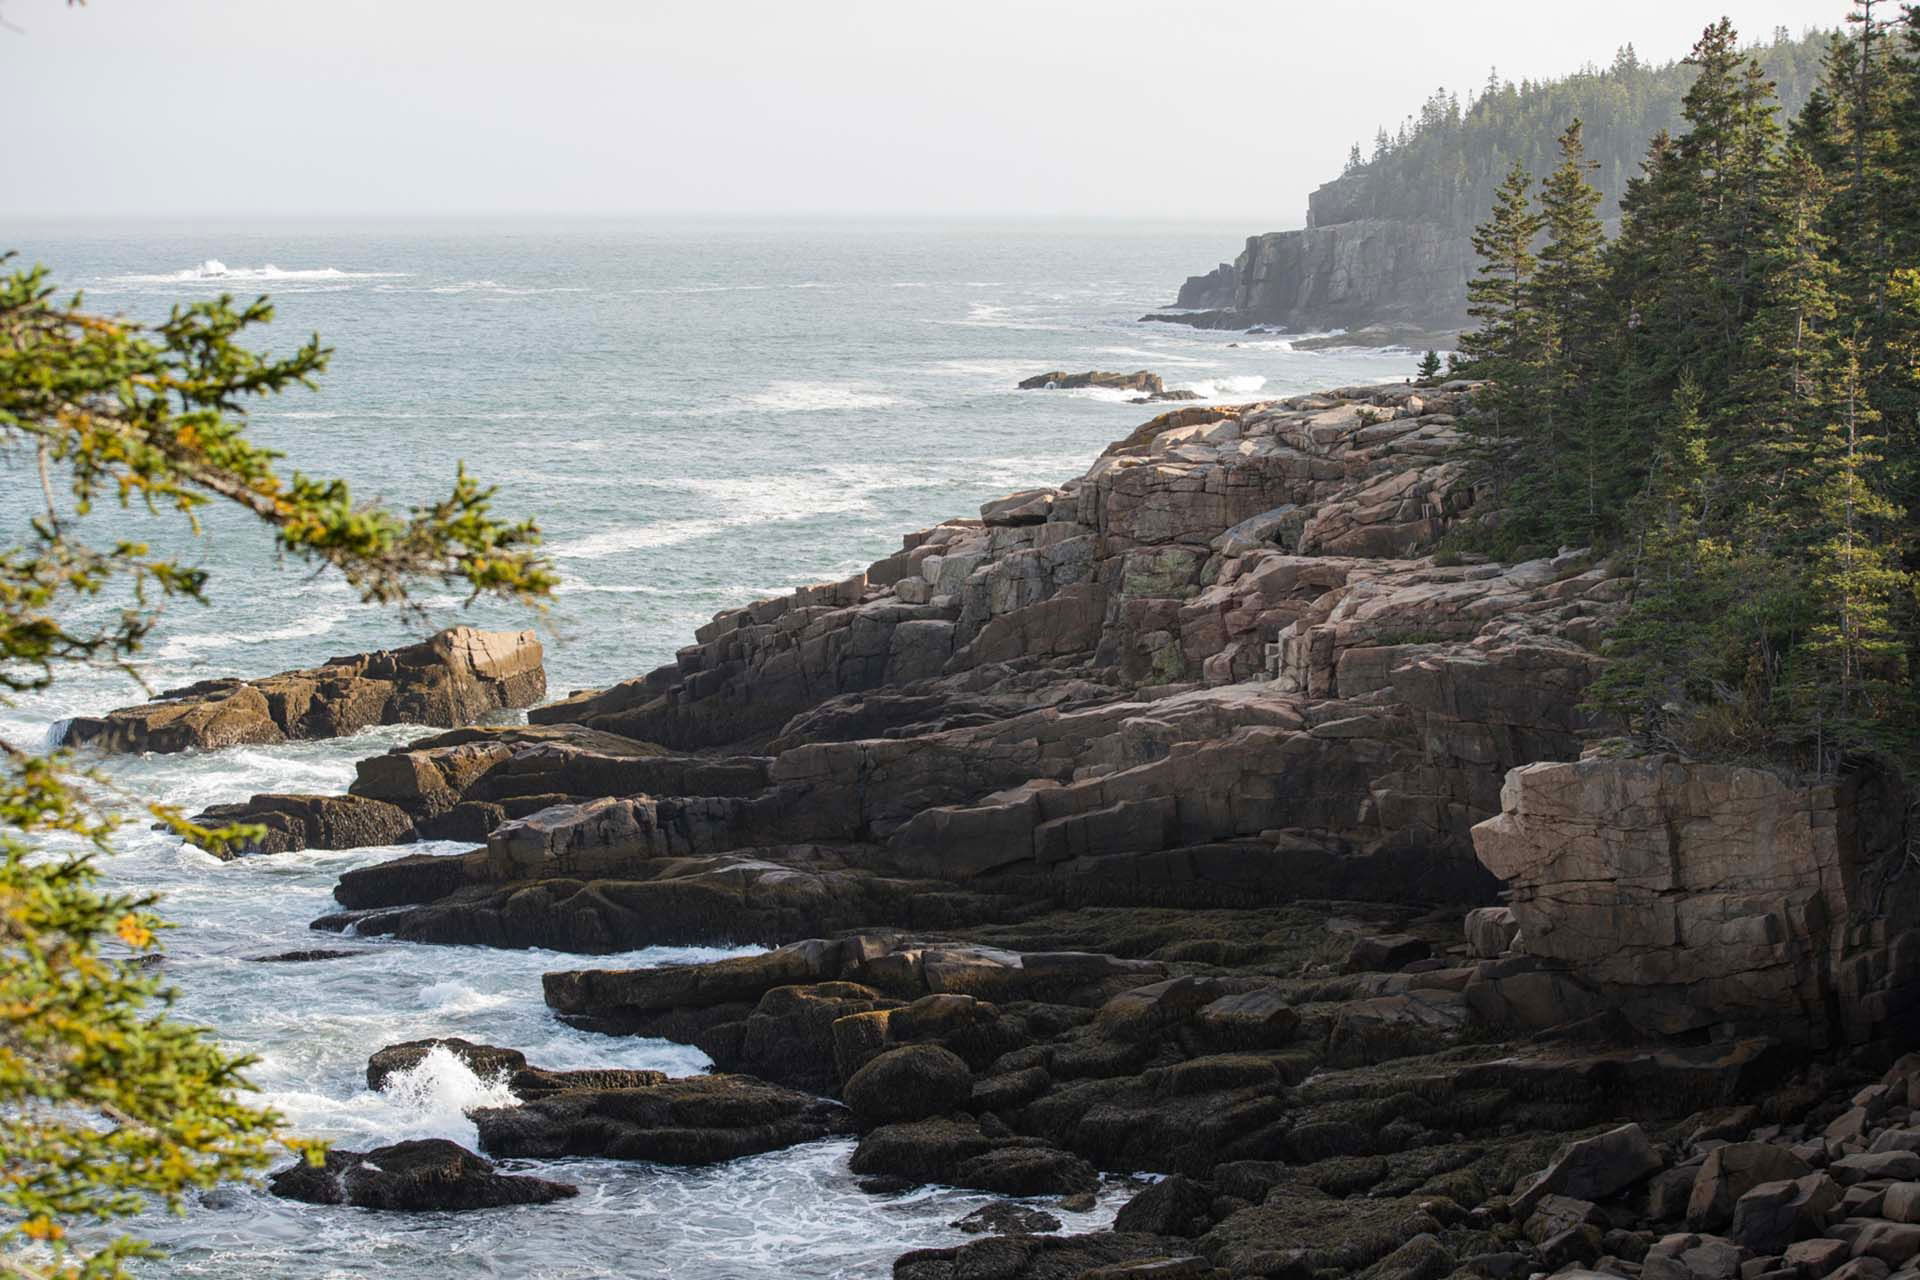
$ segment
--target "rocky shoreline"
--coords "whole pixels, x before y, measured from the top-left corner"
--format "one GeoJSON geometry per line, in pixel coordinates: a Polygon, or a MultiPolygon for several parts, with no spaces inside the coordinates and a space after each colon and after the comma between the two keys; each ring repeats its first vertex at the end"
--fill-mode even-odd
{"type": "MultiPolygon", "coordinates": [[[[413,856],[347,873],[320,928],[438,943],[610,953],[653,944],[755,943],[772,951],[713,963],[647,970],[559,969],[545,976],[546,1003],[575,1026],[696,1045],[716,1063],[711,1077],[540,1072],[507,1046],[457,1049],[513,1079],[520,1106],[475,1114],[485,1155],[715,1160],[845,1132],[859,1135],[851,1166],[875,1195],[933,1182],[1017,1197],[1085,1197],[1106,1175],[1161,1174],[1095,1235],[1022,1234],[1040,1220],[1009,1209],[984,1238],[899,1259],[902,1279],[1356,1275],[1388,1280],[1597,1271],[1648,1280],[1883,1279],[1920,1254],[1920,1059],[1901,1058],[1920,991],[1920,872],[1910,868],[1908,798],[1870,769],[1823,787],[1729,766],[1612,756],[1581,699],[1631,582],[1578,550],[1509,566],[1446,553],[1441,542],[1475,497],[1454,450],[1471,385],[1359,387],[1259,404],[1178,408],[1143,425],[1068,484],[1011,495],[906,539],[866,572],[716,615],[667,668],[533,709],[529,725],[455,730],[364,760],[346,797],[261,796],[208,813],[226,822],[340,807],[385,815],[373,845],[415,838],[466,840],[470,853],[413,856]]],[[[349,1160],[315,1194],[373,1198],[349,1160]]],[[[469,1152],[457,1183],[500,1175],[469,1152]]]]}

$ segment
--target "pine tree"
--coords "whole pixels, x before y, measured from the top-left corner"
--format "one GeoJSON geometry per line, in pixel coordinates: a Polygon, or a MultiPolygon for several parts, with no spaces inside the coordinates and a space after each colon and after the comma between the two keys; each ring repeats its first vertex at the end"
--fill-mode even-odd
{"type": "Polygon", "coordinates": [[[1593,165],[1585,159],[1581,122],[1576,118],[1559,138],[1561,163],[1541,186],[1541,222],[1547,238],[1527,292],[1538,321],[1542,388],[1538,451],[1548,473],[1541,481],[1552,505],[1551,522],[1557,541],[1588,542],[1607,518],[1619,487],[1615,476],[1616,444],[1590,396],[1604,338],[1602,251],[1606,240],[1597,212],[1601,195],[1587,180],[1593,165]]]}
{"type": "Polygon", "coordinates": [[[1503,502],[1511,516],[1509,527],[1519,536],[1539,536],[1544,504],[1534,477],[1540,472],[1539,439],[1532,432],[1539,400],[1539,323],[1529,286],[1537,266],[1532,247],[1543,223],[1529,202],[1530,177],[1524,165],[1516,160],[1498,192],[1492,217],[1475,231],[1473,243],[1482,265],[1468,288],[1469,313],[1479,326],[1460,340],[1469,375],[1493,381],[1477,398],[1467,430],[1490,488],[1507,493],[1503,502]]]}
{"type": "Polygon", "coordinates": [[[1828,532],[1814,553],[1810,585],[1819,619],[1808,635],[1795,692],[1803,732],[1810,736],[1816,765],[1825,771],[1839,767],[1848,752],[1881,748],[1888,720],[1899,714],[1907,689],[1906,644],[1895,626],[1898,601],[1912,599],[1913,581],[1898,565],[1892,532],[1900,517],[1899,509],[1876,490],[1870,479],[1879,458],[1869,447],[1874,412],[1866,400],[1858,341],[1849,341],[1843,373],[1845,396],[1835,421],[1828,427],[1822,481],[1814,496],[1828,532]]]}
{"type": "Polygon", "coordinates": [[[1768,240],[1756,261],[1760,295],[1745,332],[1729,395],[1731,479],[1739,492],[1735,502],[1749,514],[1740,535],[1749,542],[1779,552],[1804,550],[1811,526],[1807,507],[1823,430],[1840,397],[1836,387],[1840,335],[1838,276],[1822,226],[1827,186],[1819,167],[1798,141],[1787,147],[1767,222],[1768,240]]]}
{"type": "Polygon", "coordinates": [[[1442,371],[1442,361],[1437,351],[1429,349],[1424,354],[1417,368],[1417,382],[1430,383],[1436,381],[1442,371]]]}

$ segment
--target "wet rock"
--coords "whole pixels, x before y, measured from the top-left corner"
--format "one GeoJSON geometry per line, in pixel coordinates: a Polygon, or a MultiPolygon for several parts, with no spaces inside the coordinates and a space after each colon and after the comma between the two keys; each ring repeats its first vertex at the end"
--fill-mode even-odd
{"type": "Polygon", "coordinates": [[[482,1150],[495,1155],[537,1158],[592,1156],[680,1165],[706,1165],[782,1148],[849,1131],[852,1117],[838,1103],[734,1074],[666,1080],[646,1088],[570,1089],[514,1107],[486,1108],[472,1112],[482,1150]]]}
{"type": "Polygon", "coordinates": [[[196,825],[211,829],[246,824],[266,827],[263,834],[218,847],[208,846],[215,856],[226,859],[243,854],[270,854],[308,849],[344,849],[403,843],[415,837],[413,821],[401,810],[387,803],[356,796],[321,796],[262,794],[242,803],[213,805],[192,818],[196,825]]]}
{"type": "Polygon", "coordinates": [[[951,1248],[914,1250],[898,1259],[892,1272],[895,1280],[1065,1280],[1207,1280],[1210,1269],[1205,1259],[1180,1251],[1180,1241],[1113,1231],[1069,1236],[994,1237],[951,1248]]]}
{"type": "Polygon", "coordinates": [[[984,1206],[949,1224],[968,1234],[1031,1235],[1059,1231],[1062,1226],[1061,1220],[1049,1212],[1016,1202],[1002,1200],[984,1206]]]}
{"type": "Polygon", "coordinates": [[[1212,1226],[1213,1192],[1195,1180],[1176,1174],[1159,1181],[1136,1195],[1119,1211],[1114,1222],[1114,1230],[1167,1236],[1190,1237],[1201,1235],[1212,1226]]]}
{"type": "Polygon", "coordinates": [[[888,1050],[865,1064],[847,1080],[841,1092],[849,1108],[862,1123],[873,1125],[916,1120],[964,1109],[971,1101],[974,1076],[963,1059],[936,1044],[916,1044],[888,1050]]]}
{"type": "Polygon", "coordinates": [[[174,752],[347,735],[375,724],[413,723],[448,727],[467,724],[489,711],[530,706],[546,693],[541,646],[532,632],[490,632],[457,626],[408,647],[334,659],[319,667],[253,680],[219,678],[164,692],[152,702],[67,722],[62,741],[114,752],[174,752]]]}
{"type": "Polygon", "coordinates": [[[477,1209],[549,1202],[577,1195],[577,1187],[540,1178],[500,1174],[493,1163],[445,1139],[429,1139],[398,1143],[361,1153],[337,1148],[327,1152],[322,1166],[314,1167],[302,1162],[271,1175],[268,1189],[276,1196],[313,1203],[410,1212],[477,1209]]]}
{"type": "Polygon", "coordinates": [[[249,963],[304,963],[346,958],[372,953],[366,949],[349,950],[331,949],[302,949],[262,956],[246,957],[249,963]]]}
{"type": "Polygon", "coordinates": [[[391,1045],[376,1052],[368,1059],[365,1077],[369,1090],[382,1090],[391,1076],[414,1069],[436,1049],[444,1049],[482,1080],[511,1075],[528,1067],[525,1055],[516,1050],[478,1044],[459,1038],[430,1038],[391,1045]]]}
{"type": "Polygon", "coordinates": [[[848,1167],[858,1175],[907,1178],[915,1182],[960,1186],[1014,1196],[1061,1195],[1093,1190],[1098,1183],[1094,1170],[1086,1161],[1031,1138],[989,1136],[976,1121],[955,1118],[940,1118],[882,1126],[863,1137],[848,1167]]]}

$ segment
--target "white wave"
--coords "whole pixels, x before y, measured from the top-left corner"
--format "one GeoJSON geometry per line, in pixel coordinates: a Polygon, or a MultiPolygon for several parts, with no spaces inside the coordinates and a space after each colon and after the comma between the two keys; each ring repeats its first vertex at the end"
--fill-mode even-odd
{"type": "Polygon", "coordinates": [[[737,291],[763,291],[771,287],[763,284],[699,284],[636,288],[630,291],[637,294],[659,295],[687,295],[730,292],[737,291]]]}
{"type": "Polygon", "coordinates": [[[1032,331],[1064,331],[1068,326],[1034,320],[1015,318],[1014,312],[1034,308],[1017,308],[1010,305],[982,302],[968,303],[967,317],[960,319],[933,319],[929,323],[960,327],[1032,331]]]}
{"type": "Polygon", "coordinates": [[[791,289],[836,289],[842,286],[830,282],[812,281],[796,283],[784,286],[791,289]]]}
{"type": "Polygon", "coordinates": [[[1135,388],[1091,387],[1055,389],[1049,396],[1117,404],[1130,404],[1145,397],[1148,393],[1135,388]]]}
{"type": "Polygon", "coordinates": [[[117,283],[203,283],[324,281],[403,278],[410,273],[398,272],[343,270],[331,267],[294,269],[284,269],[271,264],[259,267],[230,267],[216,259],[208,259],[198,266],[162,274],[128,274],[111,278],[117,283]]]}
{"type": "Polygon", "coordinates": [[[918,281],[901,281],[892,283],[890,287],[897,288],[926,288],[931,287],[930,282],[918,281]]]}
{"type": "Polygon", "coordinates": [[[518,1105],[505,1074],[483,1079],[444,1046],[434,1046],[415,1066],[388,1076],[379,1092],[367,1090],[343,1101],[301,1091],[268,1094],[269,1102],[290,1115],[299,1130],[330,1129],[350,1131],[382,1144],[438,1136],[477,1150],[479,1134],[467,1112],[481,1108],[518,1105]]]}
{"type": "Polygon", "coordinates": [[[321,635],[333,629],[346,619],[351,610],[346,606],[340,605],[330,609],[316,610],[306,620],[284,627],[255,632],[206,632],[175,635],[150,655],[160,661],[183,661],[205,652],[239,646],[251,646],[321,635]]]}
{"type": "Polygon", "coordinates": [[[1095,348],[1095,354],[1119,355],[1130,358],[1169,364],[1202,367],[1219,367],[1222,362],[1178,355],[1168,352],[1121,346],[1095,348]]]}
{"type": "Polygon", "coordinates": [[[512,296],[586,292],[582,286],[512,286],[490,279],[479,279],[438,285],[404,286],[385,285],[376,287],[376,291],[422,293],[441,295],[460,295],[470,293],[487,293],[512,296]]]}
{"type": "Polygon", "coordinates": [[[440,1014],[469,1014],[500,1007],[512,1003],[514,997],[508,994],[483,992],[456,979],[448,979],[421,987],[416,996],[421,1008],[440,1014]]]}
{"type": "Polygon", "coordinates": [[[663,521],[638,527],[618,528],[550,545],[546,549],[551,557],[558,560],[598,559],[637,551],[676,545],[720,532],[727,525],[724,521],[705,519],[663,521]]]}
{"type": "Polygon", "coordinates": [[[1255,393],[1266,385],[1267,379],[1259,375],[1238,375],[1174,384],[1173,389],[1194,391],[1207,400],[1255,393]]]}
{"type": "Polygon", "coordinates": [[[862,382],[819,382],[790,380],[773,382],[762,391],[747,398],[747,403],[756,408],[778,412],[807,412],[833,410],[858,410],[903,406],[907,402],[872,383],[862,382]]]}

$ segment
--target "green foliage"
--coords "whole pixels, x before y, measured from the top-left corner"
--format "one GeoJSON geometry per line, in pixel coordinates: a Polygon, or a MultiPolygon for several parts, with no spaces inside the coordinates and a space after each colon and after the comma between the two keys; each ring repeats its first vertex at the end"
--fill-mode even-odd
{"type": "MultiPolygon", "coordinates": [[[[1392,135],[1383,130],[1376,138],[1371,160],[1357,166],[1350,155],[1347,174],[1314,197],[1314,221],[1320,223],[1367,217],[1425,221],[1464,231],[1485,220],[1493,210],[1498,189],[1514,164],[1543,176],[1555,162],[1555,139],[1571,119],[1582,119],[1602,217],[1613,217],[1651,137],[1679,126],[1682,100],[1697,72],[1688,62],[1654,65],[1641,61],[1629,45],[1606,67],[1589,66],[1566,78],[1513,82],[1494,75],[1463,110],[1456,95],[1439,90],[1392,135]]],[[[1807,101],[1820,75],[1829,40],[1825,32],[1810,32],[1797,38],[1778,31],[1771,42],[1752,51],[1766,77],[1777,84],[1783,113],[1790,116],[1807,101]]]]}
{"type": "Polygon", "coordinates": [[[1424,354],[1416,370],[1416,380],[1421,383],[1432,383],[1438,380],[1442,372],[1442,361],[1437,351],[1429,349],[1424,354]]]}
{"type": "MultiPolygon", "coordinates": [[[[228,297],[179,309],[151,328],[85,312],[81,298],[58,304],[40,267],[0,277],[0,449],[37,467],[45,503],[19,544],[0,548],[0,696],[48,686],[71,663],[125,660],[138,653],[163,603],[205,599],[206,571],[125,540],[95,546],[79,536],[101,501],[176,513],[192,530],[211,503],[233,504],[264,523],[285,555],[339,571],[367,600],[403,604],[413,581],[456,583],[469,592],[537,603],[554,585],[533,523],[502,523],[489,513],[492,494],[460,471],[447,498],[407,513],[356,501],[342,482],[278,473],[275,456],[246,437],[246,404],[315,378],[329,355],[315,338],[280,359],[252,352],[241,339],[273,315],[265,299],[237,307],[228,297]],[[74,604],[121,589],[129,602],[105,628],[77,628],[74,604]]],[[[147,1247],[127,1238],[89,1252],[72,1245],[72,1225],[135,1214],[156,1200],[178,1209],[185,1193],[261,1167],[278,1147],[275,1116],[244,1101],[246,1060],[228,1057],[197,1028],[169,1017],[170,993],[136,961],[108,959],[104,945],[149,953],[161,928],[152,899],[105,888],[95,858],[110,850],[116,819],[100,801],[100,780],[75,771],[71,760],[0,740],[0,1272],[31,1277],[114,1277],[147,1247]]],[[[214,845],[248,833],[198,831],[173,812],[152,806],[147,815],[214,845]]]]}
{"type": "Polygon", "coordinates": [[[1465,426],[1490,506],[1479,522],[1486,550],[1584,543],[1620,554],[1634,569],[1632,605],[1606,643],[1611,662],[1589,697],[1648,742],[1703,755],[1789,763],[1825,774],[1866,753],[1920,770],[1914,675],[1920,668],[1920,455],[1920,216],[1911,208],[1920,173],[1920,13],[1909,7],[1898,31],[1883,0],[1863,1],[1827,54],[1823,81],[1784,133],[1767,71],[1724,20],[1707,28],[1687,62],[1694,75],[1680,106],[1681,132],[1655,135],[1640,174],[1625,184],[1620,235],[1603,247],[1579,120],[1561,136],[1561,162],[1537,194],[1541,237],[1530,272],[1515,273],[1530,185],[1516,164],[1480,231],[1479,332],[1462,341],[1475,373],[1493,379],[1465,426]]]}

